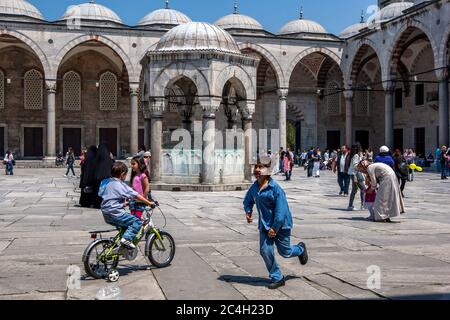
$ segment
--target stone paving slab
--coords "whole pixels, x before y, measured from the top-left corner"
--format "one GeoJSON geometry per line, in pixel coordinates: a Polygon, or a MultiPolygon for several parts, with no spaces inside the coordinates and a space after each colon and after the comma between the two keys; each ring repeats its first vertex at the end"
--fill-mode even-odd
{"type": "MultiPolygon", "coordinates": [[[[443,183],[431,173],[417,174],[414,183],[408,183],[405,192],[407,213],[392,224],[374,223],[364,219],[369,215],[365,210],[345,211],[349,198],[339,197],[335,175],[325,171],[320,179],[307,179],[303,170],[295,169],[292,182],[283,182],[281,176],[273,177],[285,188],[295,224],[292,234],[292,242],[306,241],[309,250],[310,262],[302,267],[297,259],[282,259],[277,253],[277,259],[287,279],[287,285],[277,290],[267,290],[267,271],[260,256],[257,223],[247,224],[242,208],[243,191],[198,193],[154,191],[154,195],[162,205],[167,222],[165,229],[173,235],[177,244],[177,252],[172,265],[164,269],[155,269],[142,257],[131,263],[122,263],[119,268],[121,277],[118,283],[122,299],[190,299],[194,300],[217,299],[289,299],[312,300],[335,299],[450,299],[450,218],[447,213],[450,183],[443,183]],[[373,264],[381,269],[381,288],[367,289],[367,268],[373,264]]],[[[108,228],[99,210],[75,207],[79,196],[78,179],[63,178],[60,169],[18,169],[15,176],[0,176],[0,299],[94,299],[99,290],[109,285],[103,280],[93,280],[85,277],[81,259],[84,249],[91,240],[87,231],[108,228]],[[71,264],[82,268],[81,290],[68,290],[66,270],[71,264]]],[[[158,226],[163,226],[164,218],[156,211],[153,219],[158,226]]],[[[359,208],[359,196],[354,206],[359,208]]]]}

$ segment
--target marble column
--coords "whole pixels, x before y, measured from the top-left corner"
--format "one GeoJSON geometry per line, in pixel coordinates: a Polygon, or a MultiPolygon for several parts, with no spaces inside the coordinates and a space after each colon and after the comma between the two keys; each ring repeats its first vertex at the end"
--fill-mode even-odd
{"type": "Polygon", "coordinates": [[[449,75],[447,69],[440,69],[438,73],[439,87],[439,146],[449,146],[450,143],[449,138],[449,91],[448,87],[449,83],[449,75]]]}
{"type": "Polygon", "coordinates": [[[165,107],[165,99],[158,98],[151,102],[150,108],[151,116],[151,151],[152,155],[151,160],[151,178],[152,182],[157,182],[161,181],[162,170],[161,169],[162,147],[162,136],[163,114],[165,107]]]}
{"type": "Polygon", "coordinates": [[[384,82],[383,86],[385,91],[385,145],[389,147],[392,150],[394,146],[394,131],[393,126],[394,108],[393,103],[394,105],[394,96],[395,82],[391,80],[387,80],[389,81],[384,82]]]}
{"type": "Polygon", "coordinates": [[[145,145],[147,149],[149,149],[151,144],[151,120],[149,117],[147,120],[147,117],[144,121],[144,145],[145,145]]]}
{"type": "Polygon", "coordinates": [[[45,159],[51,160],[56,158],[56,107],[55,103],[56,89],[57,84],[56,81],[46,81],[47,93],[47,143],[46,154],[45,159]]]}
{"type": "Polygon", "coordinates": [[[286,121],[287,113],[287,103],[288,89],[280,89],[276,92],[278,92],[279,100],[279,117],[280,143],[280,147],[284,148],[285,151],[287,147],[287,119],[286,121]]]}
{"type": "Polygon", "coordinates": [[[218,110],[218,105],[202,105],[203,111],[203,141],[202,174],[202,184],[214,184],[215,180],[215,127],[216,113],[218,110]]]}
{"type": "Polygon", "coordinates": [[[139,137],[138,139],[139,134],[138,109],[138,103],[139,85],[135,84],[130,85],[131,120],[130,127],[131,128],[130,135],[130,152],[133,157],[138,151],[139,137]]]}
{"type": "Polygon", "coordinates": [[[351,146],[353,143],[353,125],[352,121],[353,115],[353,101],[354,93],[351,89],[347,89],[344,91],[345,105],[345,120],[346,118],[345,125],[345,142],[347,146],[351,146]]]}
{"type": "Polygon", "coordinates": [[[253,173],[252,171],[253,159],[253,140],[252,142],[253,134],[253,127],[252,123],[254,111],[255,111],[255,107],[254,103],[248,103],[245,107],[241,109],[243,127],[245,140],[244,142],[245,154],[244,174],[244,178],[246,182],[251,182],[253,173]]]}

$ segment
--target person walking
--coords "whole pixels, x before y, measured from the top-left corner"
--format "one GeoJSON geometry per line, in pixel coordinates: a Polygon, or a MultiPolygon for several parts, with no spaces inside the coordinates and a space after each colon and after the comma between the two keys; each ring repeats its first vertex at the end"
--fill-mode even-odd
{"type": "Polygon", "coordinates": [[[341,149],[341,153],[337,156],[336,164],[334,168],[334,172],[338,171],[337,172],[338,183],[340,188],[340,195],[348,196],[349,192],[350,176],[348,175],[348,171],[350,167],[351,159],[349,153],[349,148],[344,144],[341,149]]]}
{"type": "Polygon", "coordinates": [[[282,174],[284,174],[284,158],[286,154],[286,152],[285,152],[283,147],[281,147],[279,153],[279,172],[282,174]]]}
{"type": "Polygon", "coordinates": [[[447,176],[448,169],[449,157],[450,157],[448,148],[446,147],[448,146],[442,146],[441,151],[440,163],[441,165],[441,180],[447,180],[448,178],[448,174],[447,176]]]}
{"type": "Polygon", "coordinates": [[[384,163],[394,169],[394,160],[392,156],[388,147],[387,146],[383,146],[380,148],[380,152],[375,159],[374,163],[384,163]]]}
{"type": "Polygon", "coordinates": [[[260,253],[265,263],[271,282],[268,287],[270,289],[276,289],[285,285],[285,279],[275,258],[274,245],[276,245],[279,254],[285,258],[291,258],[298,257],[301,264],[304,265],[308,262],[308,255],[306,246],[302,241],[296,245],[291,245],[291,231],[293,227],[293,221],[291,212],[288,205],[285,192],[271,177],[273,163],[269,157],[261,157],[254,169],[254,174],[256,181],[249,190],[246,195],[243,203],[248,224],[253,222],[253,209],[256,203],[258,214],[258,225],[260,241],[260,253]]]}
{"type": "Polygon", "coordinates": [[[72,171],[73,176],[76,177],[76,175],[74,169],[75,157],[74,152],[72,147],[70,147],[69,146],[68,151],[66,154],[66,162],[67,170],[65,175],[63,176],[66,177],[67,177],[69,173],[69,171],[72,171]]]}
{"type": "Polygon", "coordinates": [[[6,153],[4,158],[5,172],[6,175],[14,175],[14,169],[15,161],[13,153],[10,149],[6,153]]]}
{"type": "Polygon", "coordinates": [[[376,222],[391,222],[391,218],[396,217],[404,213],[405,213],[403,200],[398,182],[397,177],[393,169],[389,166],[383,163],[374,163],[372,164],[366,160],[363,160],[358,166],[358,171],[366,175],[370,184],[368,189],[366,192],[370,194],[377,191],[374,205],[370,208],[370,215],[369,219],[376,222]]]}
{"type": "Polygon", "coordinates": [[[283,166],[285,173],[286,178],[285,181],[290,181],[291,179],[292,173],[292,169],[294,165],[292,157],[290,152],[286,152],[283,162],[283,166]]]}
{"type": "Polygon", "coordinates": [[[315,148],[313,147],[311,147],[309,152],[307,154],[307,175],[308,177],[312,177],[313,175],[314,159],[313,156],[315,148]]]}
{"type": "Polygon", "coordinates": [[[313,174],[315,178],[320,178],[320,173],[321,159],[322,161],[321,156],[320,148],[319,150],[318,148],[314,150],[313,155],[313,174]]]}
{"type": "Polygon", "coordinates": [[[349,203],[347,211],[354,211],[354,202],[358,189],[360,192],[361,206],[361,210],[363,209],[364,203],[365,179],[363,174],[357,171],[357,166],[362,160],[362,151],[361,147],[358,143],[357,145],[353,145],[349,154],[351,159],[351,163],[348,172],[349,177],[352,184],[352,191],[350,195],[349,203]]]}
{"type": "Polygon", "coordinates": [[[94,205],[94,200],[96,196],[94,192],[95,181],[96,159],[98,150],[96,146],[90,146],[86,153],[86,156],[81,169],[80,184],[81,194],[79,204],[82,207],[89,208],[94,205]]]}
{"type": "Polygon", "coordinates": [[[406,183],[408,179],[408,166],[405,159],[404,158],[401,151],[398,149],[396,149],[393,156],[394,162],[394,170],[398,179],[398,180],[400,187],[402,197],[404,198],[404,191],[406,183]]]}

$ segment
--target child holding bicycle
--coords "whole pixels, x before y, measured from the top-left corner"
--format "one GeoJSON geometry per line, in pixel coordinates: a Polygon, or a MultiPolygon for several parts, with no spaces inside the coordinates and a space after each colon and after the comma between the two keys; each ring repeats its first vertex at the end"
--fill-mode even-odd
{"type": "Polygon", "coordinates": [[[100,186],[99,193],[98,195],[102,198],[101,209],[105,222],[116,227],[128,228],[121,239],[121,244],[129,248],[134,249],[136,248],[133,241],[137,235],[142,225],[142,221],[137,217],[127,213],[125,208],[128,204],[128,199],[136,200],[148,206],[155,206],[154,202],[150,201],[128,186],[125,182],[128,171],[127,166],[121,162],[115,162],[112,167],[111,172],[112,178],[103,180],[100,186]]]}
{"type": "MultiPolygon", "coordinates": [[[[143,157],[134,157],[131,161],[131,168],[132,170],[130,182],[130,186],[140,195],[147,199],[150,191],[150,182],[149,174],[147,170],[147,166],[143,157]]],[[[130,210],[131,214],[142,220],[142,215],[145,208],[145,204],[139,201],[131,200],[130,203],[130,210]]]]}

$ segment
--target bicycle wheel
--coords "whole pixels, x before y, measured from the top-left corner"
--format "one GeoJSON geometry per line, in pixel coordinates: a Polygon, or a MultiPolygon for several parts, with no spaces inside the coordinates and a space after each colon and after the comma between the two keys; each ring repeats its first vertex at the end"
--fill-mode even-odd
{"type": "Polygon", "coordinates": [[[96,279],[101,279],[107,276],[108,272],[112,269],[116,269],[119,261],[119,257],[112,258],[106,259],[102,258],[103,253],[112,246],[114,242],[112,240],[102,239],[94,242],[88,247],[83,255],[83,260],[86,273],[96,279]]]}
{"type": "Polygon", "coordinates": [[[147,255],[151,263],[155,266],[159,268],[164,268],[170,265],[174,257],[175,253],[175,242],[172,236],[168,233],[163,231],[164,232],[160,232],[161,238],[160,240],[155,234],[148,240],[149,242],[147,246],[147,255]]]}

